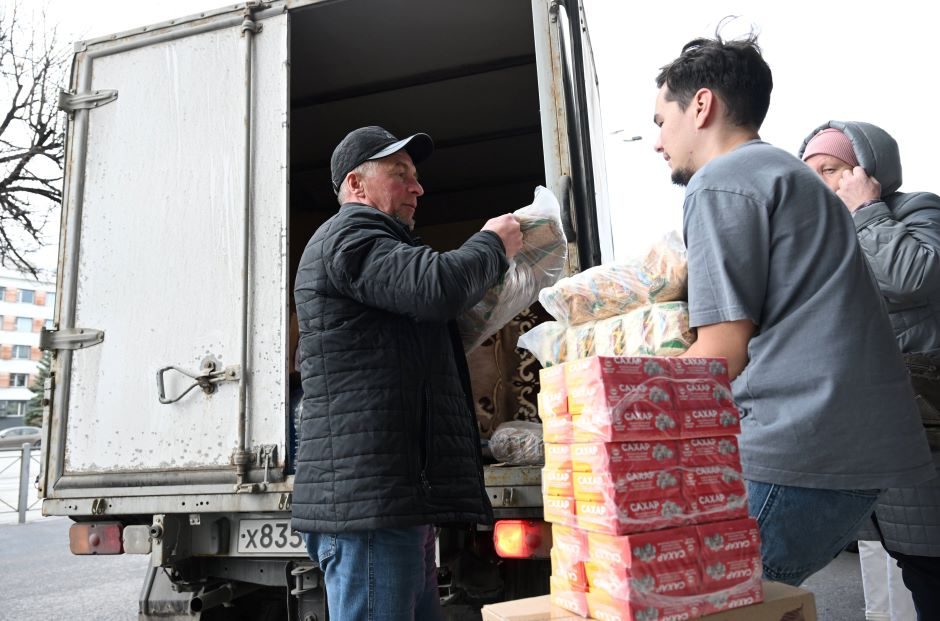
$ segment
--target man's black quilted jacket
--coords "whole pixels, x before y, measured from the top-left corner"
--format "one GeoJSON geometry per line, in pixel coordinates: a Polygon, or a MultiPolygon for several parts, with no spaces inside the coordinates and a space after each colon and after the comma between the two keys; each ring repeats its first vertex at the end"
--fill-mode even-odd
{"type": "Polygon", "coordinates": [[[490,523],[493,513],[483,485],[478,428],[472,406],[466,360],[456,331],[455,318],[478,301],[509,267],[500,238],[491,231],[478,232],[457,250],[440,253],[418,243],[401,223],[372,207],[347,203],[313,235],[302,255],[294,286],[301,336],[299,344],[304,401],[293,497],[293,529],[306,532],[337,532],[452,522],[490,523]]]}

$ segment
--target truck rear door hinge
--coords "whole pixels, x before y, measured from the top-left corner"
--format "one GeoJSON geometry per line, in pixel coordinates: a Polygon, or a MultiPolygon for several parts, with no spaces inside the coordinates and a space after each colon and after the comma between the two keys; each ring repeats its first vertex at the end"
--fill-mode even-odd
{"type": "Polygon", "coordinates": [[[85,328],[62,328],[55,330],[48,330],[44,328],[40,331],[39,348],[46,351],[63,350],[74,350],[101,344],[104,339],[104,331],[85,328]]]}
{"type": "Polygon", "coordinates": [[[72,93],[64,90],[60,90],[58,100],[58,105],[59,109],[69,113],[82,109],[89,109],[99,107],[107,104],[117,99],[118,95],[118,90],[100,90],[83,93],[72,93]]]}

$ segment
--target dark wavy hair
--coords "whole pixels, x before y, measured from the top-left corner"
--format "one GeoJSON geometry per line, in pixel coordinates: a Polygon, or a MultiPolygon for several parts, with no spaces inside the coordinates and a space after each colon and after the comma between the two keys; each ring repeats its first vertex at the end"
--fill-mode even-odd
{"type": "Polygon", "coordinates": [[[676,101],[684,112],[695,93],[702,88],[709,88],[721,98],[727,107],[727,116],[732,124],[758,130],[765,119],[769,106],[773,83],[771,69],[763,58],[754,33],[743,39],[725,41],[716,32],[715,39],[697,38],[687,43],[678,58],[663,67],[656,79],[657,87],[667,86],[666,101],[676,101]]]}

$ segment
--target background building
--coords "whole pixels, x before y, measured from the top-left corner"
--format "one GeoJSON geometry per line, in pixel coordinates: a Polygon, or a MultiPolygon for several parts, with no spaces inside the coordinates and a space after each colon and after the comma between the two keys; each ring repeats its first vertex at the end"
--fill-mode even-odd
{"type": "Polygon", "coordinates": [[[23,416],[28,402],[33,395],[29,388],[35,378],[42,353],[38,346],[40,333],[43,327],[52,328],[55,303],[55,283],[53,277],[38,281],[31,277],[8,271],[0,271],[0,418],[23,416]]]}

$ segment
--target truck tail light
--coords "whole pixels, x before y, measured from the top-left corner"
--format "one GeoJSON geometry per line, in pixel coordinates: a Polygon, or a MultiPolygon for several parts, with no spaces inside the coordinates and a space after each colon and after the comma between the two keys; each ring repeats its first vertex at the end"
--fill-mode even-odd
{"type": "Polygon", "coordinates": [[[123,553],[122,533],[123,525],[119,522],[84,522],[74,524],[70,527],[69,534],[70,551],[75,555],[111,555],[123,553]]]}
{"type": "Polygon", "coordinates": [[[495,523],[493,537],[495,550],[500,557],[507,558],[549,558],[552,540],[550,524],[537,520],[500,520],[495,523]]]}

